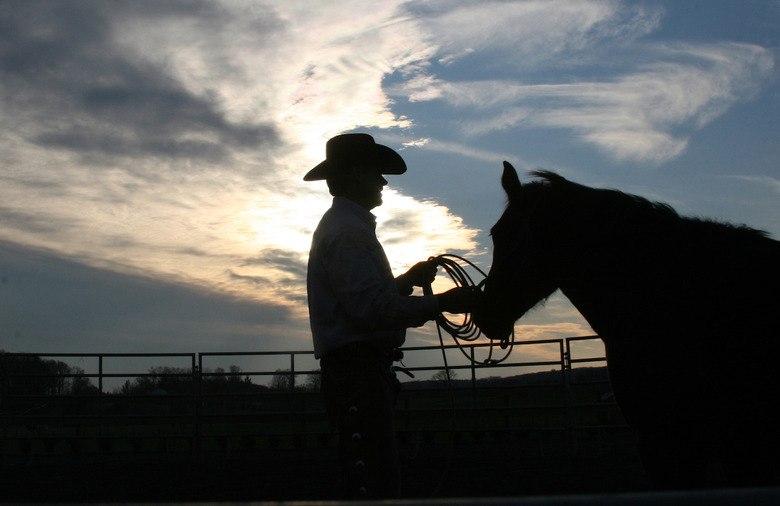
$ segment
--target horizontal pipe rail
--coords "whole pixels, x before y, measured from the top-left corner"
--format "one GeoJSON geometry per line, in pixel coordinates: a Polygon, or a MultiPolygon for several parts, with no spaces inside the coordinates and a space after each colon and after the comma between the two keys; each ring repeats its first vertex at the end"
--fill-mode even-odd
{"type": "MultiPolygon", "coordinates": [[[[70,440],[168,439],[175,438],[190,440],[193,453],[204,451],[204,441],[216,438],[276,437],[281,435],[320,436],[331,431],[319,394],[303,386],[298,377],[317,378],[321,372],[309,366],[301,367],[301,361],[314,360],[312,350],[179,353],[4,353],[0,355],[0,412],[3,433],[0,454],[14,453],[14,442],[25,441],[28,447],[36,441],[70,440]],[[95,360],[97,372],[72,369],[66,373],[16,368],[20,360],[45,361],[66,359],[95,360]],[[274,366],[252,367],[248,370],[206,369],[216,361],[240,357],[244,359],[274,359],[274,366]],[[155,384],[174,381],[183,392],[133,392],[131,381],[155,384]],[[133,371],[133,359],[159,359],[165,362],[159,370],[133,371]],[[92,387],[85,393],[68,393],[65,383],[81,381],[92,387]],[[49,381],[46,392],[20,391],[20,387],[49,381]],[[125,386],[106,393],[106,382],[125,379],[125,386]],[[106,359],[122,359],[123,373],[114,360],[107,369],[106,359]],[[256,382],[271,377],[271,388],[256,382]],[[174,359],[182,362],[183,367],[170,367],[174,359]]],[[[449,392],[430,379],[423,387],[411,383],[402,393],[397,412],[399,432],[464,430],[511,431],[562,430],[572,435],[578,431],[625,427],[614,403],[578,397],[577,388],[590,388],[588,395],[603,391],[606,398],[611,391],[607,381],[572,382],[570,376],[574,364],[606,363],[604,356],[572,358],[573,344],[598,340],[597,335],[515,342],[511,359],[496,365],[473,361],[475,354],[493,345],[486,343],[444,346],[445,352],[468,350],[473,360],[454,361],[448,368],[452,373],[469,371],[469,379],[455,378],[449,392]],[[561,374],[552,382],[540,384],[503,385],[493,377],[476,379],[488,370],[504,371],[510,368],[522,370],[549,368],[561,374]],[[525,360],[518,358],[532,346],[546,346],[548,359],[532,354],[525,360]],[[544,389],[551,391],[547,404],[537,398],[544,389]]],[[[442,352],[440,345],[404,347],[405,359],[409,363],[428,352],[442,352]]],[[[445,366],[433,363],[403,368],[415,374],[440,372],[445,366]]]]}

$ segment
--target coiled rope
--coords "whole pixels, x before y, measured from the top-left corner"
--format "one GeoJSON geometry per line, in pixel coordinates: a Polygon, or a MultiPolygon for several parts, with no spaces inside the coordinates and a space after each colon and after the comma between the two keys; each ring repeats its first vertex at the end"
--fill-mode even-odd
{"type": "MultiPolygon", "coordinates": [[[[495,365],[507,359],[511,353],[514,342],[514,332],[507,338],[499,342],[501,349],[506,350],[504,356],[498,359],[493,358],[494,348],[494,340],[490,341],[489,353],[487,358],[482,361],[475,360],[467,351],[464,343],[472,343],[478,340],[482,335],[478,327],[474,324],[472,314],[468,313],[459,315],[460,321],[456,322],[447,318],[441,312],[436,319],[438,335],[444,357],[446,371],[449,379],[449,370],[444,352],[444,342],[442,334],[442,329],[452,336],[456,344],[465,357],[473,364],[488,365],[495,365]]],[[[441,254],[443,255],[429,257],[428,261],[442,268],[456,286],[468,288],[479,291],[485,283],[487,275],[472,262],[460,256],[451,254],[441,254]],[[478,285],[474,283],[465,266],[471,267],[479,273],[483,278],[478,285]]],[[[429,285],[423,288],[424,293],[431,294],[433,289],[429,285]]]]}

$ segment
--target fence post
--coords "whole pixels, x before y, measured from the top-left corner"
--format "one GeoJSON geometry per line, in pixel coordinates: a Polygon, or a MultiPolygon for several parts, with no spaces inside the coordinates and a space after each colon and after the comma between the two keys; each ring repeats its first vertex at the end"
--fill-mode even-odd
{"type": "Polygon", "coordinates": [[[297,399],[295,392],[295,353],[290,351],[290,392],[292,407],[292,412],[293,420],[298,420],[300,432],[304,430],[305,424],[303,417],[298,417],[297,399]]]}
{"type": "MultiPolygon", "coordinates": [[[[9,401],[7,397],[9,392],[7,385],[7,376],[8,372],[7,368],[8,364],[6,352],[0,352],[0,411],[5,413],[9,407],[5,404],[9,401]]],[[[3,415],[3,438],[0,442],[0,451],[3,455],[3,464],[7,464],[7,457],[8,453],[7,449],[9,426],[9,422],[7,417],[3,415]]]]}
{"type": "Polygon", "coordinates": [[[476,387],[476,374],[475,347],[473,344],[470,348],[470,365],[472,393],[471,397],[472,399],[472,411],[476,411],[477,404],[476,401],[477,392],[476,387]]]}
{"type": "Polygon", "coordinates": [[[290,365],[291,363],[290,372],[290,387],[291,393],[294,399],[295,387],[295,356],[294,352],[290,352],[290,365]]]}
{"type": "Polygon", "coordinates": [[[565,430],[570,456],[576,456],[578,450],[575,429],[573,410],[573,400],[571,380],[571,349],[569,339],[565,337],[565,349],[564,346],[564,340],[560,341],[561,362],[564,388],[565,418],[565,430]]]}
{"type": "MultiPolygon", "coordinates": [[[[100,399],[97,404],[101,407],[98,412],[98,435],[102,444],[103,439],[102,438],[105,434],[104,426],[105,424],[105,411],[103,408],[104,402],[103,404],[102,398],[104,394],[103,389],[103,356],[101,353],[98,357],[98,391],[99,389],[98,398],[100,399]]],[[[106,445],[111,444],[108,441],[106,445]]]]}
{"type": "Polygon", "coordinates": [[[195,365],[195,357],[193,354],[192,363],[192,370],[194,386],[193,399],[194,399],[193,412],[193,437],[192,446],[193,458],[197,458],[202,456],[202,402],[202,357],[199,353],[198,358],[198,365],[195,365]]]}

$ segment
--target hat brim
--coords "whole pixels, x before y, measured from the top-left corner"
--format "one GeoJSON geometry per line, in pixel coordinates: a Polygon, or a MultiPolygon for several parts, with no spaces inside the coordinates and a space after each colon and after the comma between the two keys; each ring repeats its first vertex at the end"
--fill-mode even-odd
{"type": "MultiPolygon", "coordinates": [[[[380,169],[381,174],[398,175],[405,173],[407,169],[405,162],[400,155],[390,148],[379,144],[373,144],[368,152],[356,154],[356,158],[360,159],[367,167],[375,167],[380,169]]],[[[309,171],[303,178],[304,181],[309,181],[324,180],[336,173],[346,168],[346,163],[339,161],[326,159],[309,171]]]]}

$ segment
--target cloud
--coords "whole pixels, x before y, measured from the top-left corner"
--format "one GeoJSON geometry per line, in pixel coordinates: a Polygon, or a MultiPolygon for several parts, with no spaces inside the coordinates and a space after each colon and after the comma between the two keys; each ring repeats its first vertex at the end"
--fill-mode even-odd
{"type": "Polygon", "coordinates": [[[417,41],[417,27],[391,2],[307,6],[304,10],[288,5],[193,1],[179,2],[7,2],[0,51],[4,122],[15,127],[0,134],[5,179],[4,214],[18,224],[16,240],[77,255],[93,265],[143,268],[228,286],[242,259],[268,247],[307,252],[311,231],[330,200],[324,190],[302,184],[300,174],[323,155],[325,137],[355,127],[404,127],[410,122],[393,114],[381,84],[386,73],[430,56],[430,47],[417,41]],[[193,254],[192,244],[212,255],[193,254]],[[348,18],[334,15],[349,10],[348,18]]]}
{"type": "Polygon", "coordinates": [[[58,229],[57,225],[51,217],[41,212],[35,213],[20,212],[0,205],[0,221],[4,226],[19,232],[28,232],[42,234],[56,233],[58,229]]]}
{"type": "Polygon", "coordinates": [[[686,135],[677,132],[690,132],[700,129],[737,102],[750,99],[773,67],[772,55],[765,49],[752,45],[727,43],[714,46],[682,46],[663,51],[668,59],[679,58],[686,61],[664,61],[646,65],[638,71],[609,82],[531,87],[528,95],[542,102],[549,99],[554,107],[542,109],[531,122],[545,126],[574,129],[584,139],[620,159],[663,161],[679,155],[687,145],[686,135]]]}
{"type": "Polygon", "coordinates": [[[287,130],[299,138],[309,141],[321,141],[341,132],[359,127],[402,128],[412,125],[410,119],[394,114],[383,86],[384,77],[398,69],[424,63],[436,50],[420,38],[416,22],[400,10],[403,1],[378,2],[345,1],[311,4],[303,11],[278,7],[291,19],[295,20],[295,28],[291,42],[294,51],[283,51],[291,57],[279,67],[286,73],[283,99],[285,108],[280,113],[287,130]]]}
{"type": "MultiPolygon", "coordinates": [[[[485,149],[476,148],[467,144],[455,142],[439,140],[431,140],[422,147],[427,150],[446,153],[454,154],[483,161],[492,162],[503,159],[510,159],[517,160],[517,156],[506,152],[502,153],[485,149]]],[[[521,161],[516,163],[525,164],[521,161]]]]}
{"type": "Polygon", "coordinates": [[[84,352],[99,350],[103,352],[127,352],[142,349],[149,352],[185,352],[258,349],[264,340],[282,336],[279,327],[288,328],[288,336],[296,333],[290,311],[282,305],[237,299],[195,286],[172,283],[146,276],[121,274],[108,270],[91,268],[67,258],[42,250],[22,247],[6,242],[0,242],[0,305],[3,309],[0,344],[7,351],[84,352]]]}
{"type": "Polygon", "coordinates": [[[231,280],[240,281],[251,285],[250,290],[262,290],[265,294],[265,299],[270,297],[279,301],[285,301],[305,306],[307,300],[305,289],[307,270],[307,257],[301,251],[272,248],[262,249],[259,255],[244,259],[240,265],[227,271],[231,280]]]}
{"type": "MultiPolygon", "coordinates": [[[[194,93],[162,63],[129,52],[119,39],[119,27],[135,23],[153,22],[159,25],[161,19],[202,22],[215,15],[214,9],[206,2],[183,2],[179,5],[166,2],[139,2],[132,5],[91,2],[41,2],[10,2],[0,41],[0,60],[5,83],[1,91],[8,106],[5,112],[18,121],[25,121],[24,138],[35,144],[89,154],[117,156],[185,156],[192,159],[223,160],[228,155],[224,145],[242,147],[277,143],[278,134],[269,122],[241,123],[229,121],[221,107],[218,97],[194,93]]],[[[166,47],[158,47],[156,53],[165,52],[166,47]]]]}
{"type": "Polygon", "coordinates": [[[556,0],[515,2],[466,0],[468,1],[441,1],[409,4],[407,8],[421,18],[422,27],[440,47],[437,57],[440,62],[450,65],[461,60],[472,66],[511,66],[514,70],[526,71],[541,65],[576,65],[583,47],[591,46],[606,38],[626,43],[657,28],[663,13],[659,8],[641,6],[631,7],[615,1],[586,1],[556,0]]]}
{"type": "Polygon", "coordinates": [[[385,190],[383,194],[386,204],[374,210],[377,220],[377,234],[390,259],[397,276],[417,262],[425,260],[429,257],[444,253],[459,253],[467,255],[478,255],[485,252],[479,250],[475,239],[479,231],[466,225],[461,218],[453,215],[447,207],[433,202],[421,202],[391,190],[385,190]]]}
{"type": "Polygon", "coordinates": [[[407,78],[390,86],[390,95],[411,102],[441,101],[451,107],[458,119],[449,128],[462,137],[483,136],[497,131],[547,128],[567,130],[582,142],[593,146],[620,162],[634,160],[658,163],[675,158],[686,150],[689,137],[737,103],[751,99],[772,74],[775,62],[771,51],[760,46],[734,42],[707,43],[651,42],[646,37],[660,30],[666,12],[658,6],[614,1],[559,1],[479,2],[474,1],[410,3],[407,8],[419,16],[421,30],[439,46],[429,65],[416,64],[407,70],[407,78]],[[476,80],[461,77],[477,73],[500,77],[476,80]]]}
{"type": "Polygon", "coordinates": [[[307,272],[307,266],[305,261],[300,257],[300,252],[280,249],[268,249],[263,251],[261,255],[253,258],[246,259],[242,266],[256,265],[267,266],[278,268],[301,279],[305,279],[307,272]]]}
{"type": "Polygon", "coordinates": [[[759,176],[737,175],[724,176],[733,179],[745,181],[754,185],[771,189],[775,193],[780,194],[780,179],[769,176],[759,176]]]}

